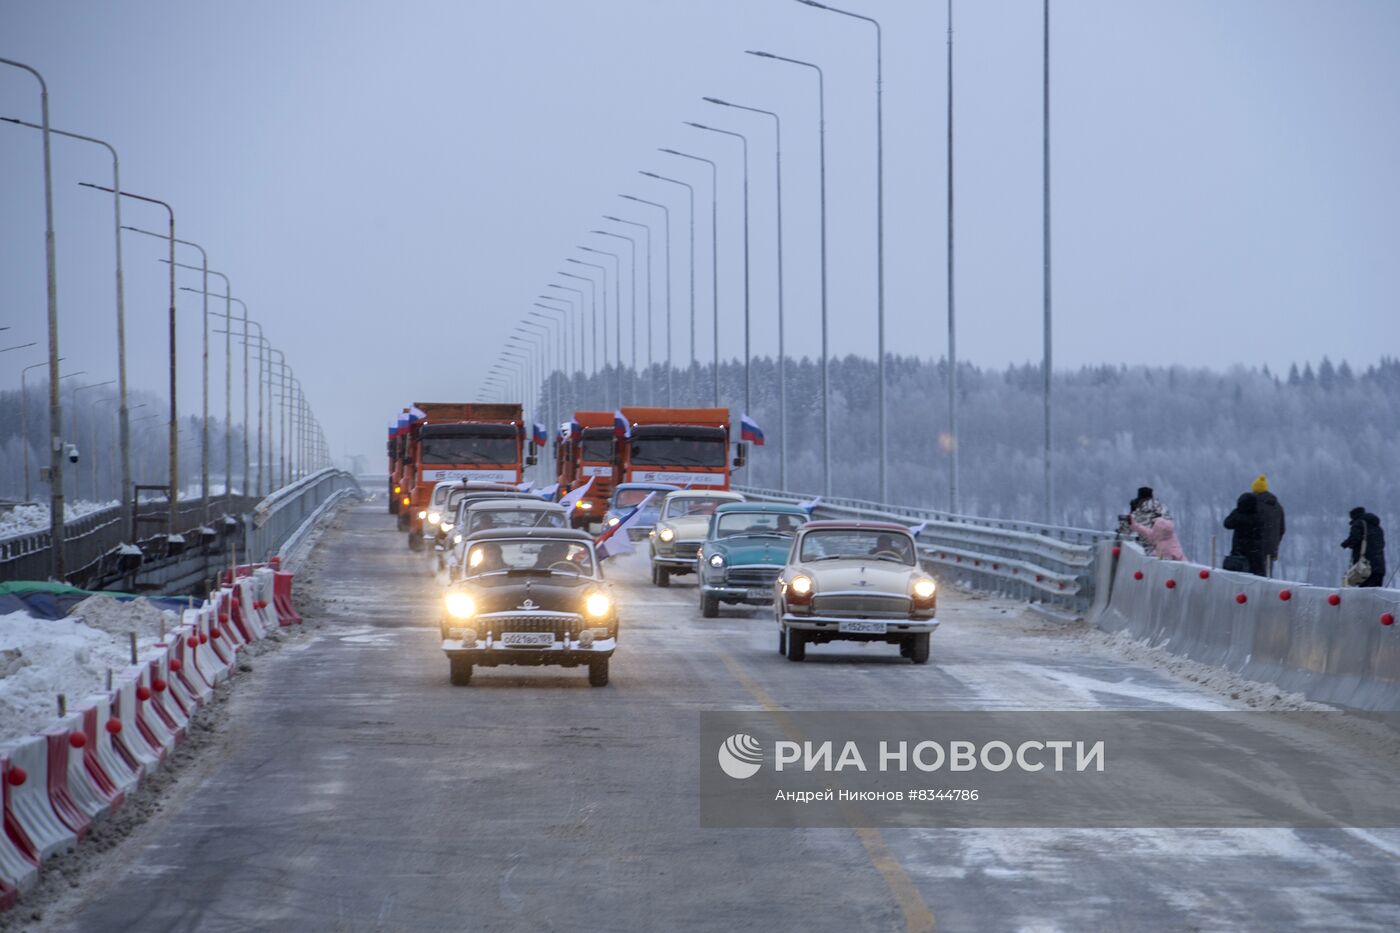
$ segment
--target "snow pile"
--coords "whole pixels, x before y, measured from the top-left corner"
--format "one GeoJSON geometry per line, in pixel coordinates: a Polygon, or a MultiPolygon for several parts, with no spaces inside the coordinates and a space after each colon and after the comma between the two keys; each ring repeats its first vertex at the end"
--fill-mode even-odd
{"type": "Polygon", "coordinates": [[[160,609],[146,599],[121,600],[102,594],[94,594],[76,605],[69,612],[70,618],[80,619],[88,626],[121,638],[122,644],[126,645],[130,634],[136,634],[139,641],[156,642],[164,631],[173,630],[180,622],[176,612],[160,609]]]}
{"type": "Polygon", "coordinates": [[[92,626],[74,616],[59,620],[37,620],[23,611],[0,616],[0,644],[7,646],[0,654],[0,742],[29,734],[49,726],[58,713],[57,696],[64,693],[70,709],[76,708],[84,698],[105,688],[107,670],[119,673],[129,665],[128,638],[92,626]]]}
{"type": "MultiPolygon", "coordinates": [[[[48,530],[50,526],[50,511],[47,503],[24,503],[16,506],[10,511],[0,515],[0,538],[48,530]]],[[[72,521],[94,512],[118,507],[120,503],[114,500],[107,502],[76,501],[66,503],[64,512],[67,521],[72,521]]]]}

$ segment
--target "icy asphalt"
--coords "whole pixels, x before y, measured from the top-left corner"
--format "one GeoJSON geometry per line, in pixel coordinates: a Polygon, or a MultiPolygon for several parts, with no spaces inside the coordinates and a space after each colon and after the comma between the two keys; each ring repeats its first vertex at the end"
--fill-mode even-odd
{"type": "Polygon", "coordinates": [[[1395,929],[1400,926],[1400,832],[1253,830],[701,830],[695,800],[698,711],[718,709],[913,709],[1242,708],[1241,702],[1137,658],[1105,655],[1028,618],[1014,602],[945,597],[931,665],[915,668],[887,649],[815,647],[800,666],[776,655],[772,623],[755,612],[702,620],[691,583],[655,590],[636,555],[612,569],[625,625],[609,688],[590,689],[582,669],[506,668],[479,671],[469,688],[451,688],[435,631],[437,584],[422,556],[409,553],[380,504],[349,510],[320,543],[308,570],[327,623],[319,635],[260,659],[229,702],[227,738],[153,819],[42,923],[45,930],[337,930],[996,930],[1395,929]]]}

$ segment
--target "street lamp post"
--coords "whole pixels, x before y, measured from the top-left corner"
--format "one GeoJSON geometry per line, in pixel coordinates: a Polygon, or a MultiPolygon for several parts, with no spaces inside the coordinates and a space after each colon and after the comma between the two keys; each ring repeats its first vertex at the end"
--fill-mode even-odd
{"type": "MultiPolygon", "coordinates": [[[[566,330],[566,352],[564,358],[564,364],[568,371],[567,377],[570,403],[578,403],[578,393],[575,372],[581,371],[581,361],[579,370],[575,370],[575,361],[581,353],[579,346],[582,338],[577,334],[574,315],[580,311],[571,301],[546,295],[540,295],[533,306],[548,312],[560,314],[565,322],[566,330]],[[551,305],[541,304],[545,301],[556,302],[566,305],[568,310],[551,305]]],[[[582,326],[580,319],[579,328],[582,326]]]]}
{"type": "MultiPolygon", "coordinates": [[[[607,313],[608,303],[607,268],[601,264],[589,262],[570,257],[565,261],[581,266],[597,269],[601,273],[602,308],[603,385],[603,399],[604,407],[608,407],[608,383],[606,370],[608,363],[608,334],[607,313]]],[[[616,309],[616,319],[620,326],[620,303],[616,309]]],[[[580,276],[591,283],[596,284],[589,276],[580,276]]]]}
{"type": "Polygon", "coordinates": [[[1052,524],[1055,520],[1053,500],[1051,399],[1052,379],[1052,303],[1051,276],[1050,103],[1050,21],[1049,0],[1043,0],[1043,268],[1044,334],[1043,338],[1044,430],[1044,474],[1045,524],[1052,524]]]}
{"type": "Polygon", "coordinates": [[[710,167],[711,185],[712,280],[713,366],[713,405],[719,408],[720,400],[719,375],[718,277],[717,188],[717,164],[714,160],[669,148],[663,148],[658,151],[682,158],[705,163],[710,167]]]}
{"type": "Polygon", "coordinates": [[[776,147],[775,172],[776,190],[777,288],[778,359],[780,475],[780,489],[788,490],[787,408],[786,401],[784,272],[783,233],[782,166],[781,118],[777,112],[730,102],[708,96],[705,101],[718,105],[770,116],[774,122],[776,147]]]}
{"type": "MultiPolygon", "coordinates": [[[[630,195],[620,196],[636,203],[658,208],[663,212],[663,222],[665,237],[665,261],[666,279],[664,291],[665,295],[665,327],[666,350],[665,354],[667,373],[667,405],[674,405],[673,377],[674,371],[673,354],[671,290],[672,285],[671,270],[671,252],[670,213],[669,208],[662,203],[630,195]]],[[[650,225],[644,225],[648,233],[648,269],[650,277],[651,256],[650,239],[651,229],[650,225]]],[[[650,359],[651,341],[650,323],[652,319],[651,308],[649,303],[648,326],[648,345],[650,359]]],[[[629,221],[617,220],[622,224],[629,221]]],[[[641,172],[644,176],[649,173],[641,172]]]]}
{"type": "MultiPolygon", "coordinates": [[[[232,418],[231,414],[232,396],[232,367],[231,349],[232,325],[231,304],[236,301],[242,309],[243,363],[243,487],[246,496],[250,476],[249,403],[248,395],[249,387],[247,326],[252,322],[262,333],[261,326],[249,320],[246,302],[231,295],[231,283],[227,276],[214,270],[208,270],[209,274],[217,275],[224,280],[225,294],[212,296],[225,298],[226,312],[222,315],[228,323],[228,329],[222,332],[226,336],[225,435],[225,493],[227,498],[232,496],[232,418]]],[[[259,445],[261,445],[261,394],[259,396],[259,445]]],[[[199,290],[181,286],[181,290],[195,292],[199,290]]],[[[192,268],[181,263],[181,268],[192,268]]]]}
{"type": "MultiPolygon", "coordinates": [[[[693,185],[682,180],[648,171],[641,171],[642,175],[661,181],[685,187],[688,193],[688,222],[689,232],[688,239],[689,261],[689,308],[690,314],[689,325],[690,347],[689,396],[692,400],[696,399],[695,379],[697,366],[696,347],[695,285],[695,194],[693,185]]],[[[670,236],[668,215],[667,244],[667,261],[668,303],[670,298],[670,236]]]]}
{"type": "MultiPolygon", "coordinates": [[[[621,254],[585,246],[578,246],[580,250],[612,258],[614,262],[615,291],[614,342],[615,348],[614,352],[617,369],[617,396],[619,407],[622,403],[623,394],[622,383],[622,353],[620,305],[621,295],[621,254]]],[[[635,255],[633,256],[631,301],[633,318],[635,321],[635,305],[636,301],[635,284],[635,255]]],[[[602,270],[606,267],[596,266],[602,270]]],[[[633,377],[635,381],[635,369],[633,377]]]]}
{"type": "MultiPolygon", "coordinates": [[[[592,368],[591,377],[596,377],[599,371],[598,350],[597,282],[590,277],[573,273],[560,271],[560,276],[582,281],[589,285],[590,316],[592,329],[592,359],[591,364],[592,368]]],[[[572,291],[578,293],[582,302],[583,292],[579,289],[551,284],[549,287],[572,291]]],[[[603,344],[606,348],[606,336],[603,344]]]]}
{"type": "MultiPolygon", "coordinates": [[[[77,397],[80,392],[116,384],[115,378],[101,382],[79,386],[75,385],[70,394],[72,411],[70,436],[75,444],[79,441],[80,431],[78,414],[77,397]]],[[[80,471],[76,464],[73,470],[74,482],[74,499],[79,501],[81,494],[80,471]]],[[[90,453],[90,457],[96,458],[96,441],[90,453]]],[[[95,425],[96,419],[95,414],[93,420],[95,425]]]]}
{"type": "MultiPolygon", "coordinates": [[[[646,229],[647,256],[646,260],[647,274],[647,352],[648,374],[648,404],[655,404],[654,391],[655,387],[654,360],[652,341],[654,309],[652,282],[652,256],[651,227],[647,224],[623,219],[612,215],[604,215],[604,219],[616,223],[646,229]]],[[[631,326],[632,363],[635,375],[638,365],[636,346],[637,338],[636,308],[634,303],[631,326]]],[[[634,260],[636,240],[629,236],[601,230],[594,230],[593,233],[627,240],[632,244],[634,260]]],[[[634,261],[634,279],[636,266],[634,261]]],[[[635,376],[633,387],[635,393],[635,376]]]]}
{"type": "MultiPolygon", "coordinates": [[[[556,296],[540,296],[545,300],[567,302],[572,310],[576,311],[579,316],[579,332],[576,344],[579,371],[582,376],[587,374],[585,349],[587,345],[583,332],[584,327],[583,316],[584,304],[583,300],[584,295],[581,289],[572,288],[568,286],[551,283],[547,287],[562,291],[568,291],[578,296],[578,305],[574,304],[573,299],[563,298],[556,296]]],[[[594,321],[595,341],[596,346],[596,321],[594,321]]],[[[563,276],[567,273],[559,273],[563,276]]]]}
{"type": "Polygon", "coordinates": [[[820,252],[821,316],[821,364],[823,460],[823,496],[831,496],[829,388],[828,291],[826,181],[826,155],[824,71],[814,63],[786,57],[763,51],[750,50],[748,54],[809,68],[814,71],[818,80],[819,154],[820,252]]]}
{"type": "MultiPolygon", "coordinates": [[[[120,164],[117,152],[112,145],[103,140],[81,134],[58,130],[49,127],[48,133],[100,145],[108,151],[112,160],[112,177],[115,245],[116,319],[118,371],[119,428],[121,455],[121,490],[120,498],[123,514],[130,513],[132,492],[125,350],[124,293],[123,254],[120,232],[121,228],[120,164]]],[[[0,118],[12,123],[42,131],[45,126],[13,118],[0,118]]]]}
{"type": "MultiPolygon", "coordinates": [[[[61,402],[58,384],[59,347],[56,259],[52,186],[51,145],[47,83],[39,71],[21,62],[0,58],[0,63],[26,71],[39,82],[40,92],[45,216],[45,244],[47,315],[49,364],[50,426],[53,433],[61,431],[61,402]]],[[[64,533],[63,458],[60,436],[55,433],[50,438],[50,528],[51,574],[59,582],[65,580],[64,533]]]]}
{"type": "MultiPolygon", "coordinates": [[[[28,450],[27,419],[27,393],[26,380],[28,371],[49,366],[48,360],[21,369],[21,445],[23,461],[24,481],[24,498],[26,502],[31,501],[31,492],[28,450]]],[[[60,363],[64,358],[59,357],[60,363]]],[[[51,428],[50,434],[54,433],[51,428]]]]}
{"type": "MultiPolygon", "coordinates": [[[[630,304],[631,318],[629,327],[630,335],[632,381],[632,394],[635,398],[638,366],[636,343],[637,331],[637,241],[632,237],[600,229],[593,229],[589,233],[626,241],[629,247],[632,276],[630,290],[631,300],[630,304]]],[[[650,241],[648,237],[647,262],[647,310],[650,317],[652,305],[651,272],[651,254],[650,241]]],[[[621,353],[620,339],[621,335],[621,328],[619,323],[618,332],[618,353],[620,359],[621,353]]],[[[605,251],[593,250],[601,253],[605,251]]]]}
{"type": "Polygon", "coordinates": [[[877,370],[879,469],[879,501],[888,502],[887,474],[885,311],[884,195],[882,30],[879,21],[872,17],[827,5],[816,0],[798,0],[805,5],[865,22],[873,26],[875,31],[876,67],[876,115],[877,195],[876,202],[877,224],[877,327],[878,359],[877,370]]]}

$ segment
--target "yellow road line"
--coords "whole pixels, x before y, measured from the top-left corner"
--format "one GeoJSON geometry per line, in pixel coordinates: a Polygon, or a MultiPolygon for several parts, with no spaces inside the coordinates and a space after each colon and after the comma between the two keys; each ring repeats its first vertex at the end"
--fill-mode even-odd
{"type": "MultiPolygon", "coordinates": [[[[920,894],[917,888],[887,844],[878,829],[852,826],[852,830],[861,842],[873,866],[882,877],[903,914],[906,929],[912,933],[933,933],[936,929],[935,916],[920,894]]],[[[740,667],[728,653],[721,651],[720,656],[727,669],[766,711],[774,715],[785,733],[795,740],[800,739],[800,732],[785,711],[770,694],[740,667]]]]}

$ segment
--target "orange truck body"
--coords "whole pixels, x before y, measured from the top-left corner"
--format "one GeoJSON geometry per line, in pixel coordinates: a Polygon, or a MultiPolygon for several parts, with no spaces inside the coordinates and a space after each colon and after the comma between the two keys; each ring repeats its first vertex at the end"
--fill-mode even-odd
{"type": "Polygon", "coordinates": [[[620,483],[648,482],[671,484],[682,488],[724,490],[730,489],[731,475],[729,451],[730,435],[729,412],[728,408],[683,408],[625,407],[620,409],[631,425],[631,438],[617,441],[615,482],[620,483]]]}
{"type": "Polygon", "coordinates": [[[403,510],[408,515],[407,528],[414,534],[421,533],[422,521],[418,513],[427,507],[434,487],[439,482],[471,481],[516,484],[523,482],[526,439],[522,405],[515,403],[454,403],[416,402],[414,406],[426,416],[413,423],[404,436],[404,453],[396,485],[402,488],[401,498],[410,500],[403,510]]]}
{"type": "Polygon", "coordinates": [[[573,490],[593,479],[588,495],[579,499],[574,508],[571,518],[574,525],[578,526],[601,520],[607,509],[615,484],[616,461],[614,443],[614,420],[611,412],[599,411],[580,411],[575,413],[573,419],[581,427],[581,435],[567,437],[561,446],[564,450],[560,460],[565,466],[566,479],[561,479],[561,489],[573,490]]]}

